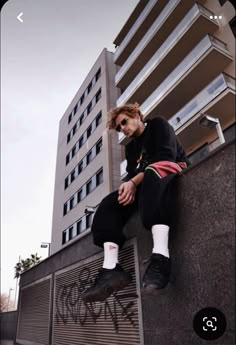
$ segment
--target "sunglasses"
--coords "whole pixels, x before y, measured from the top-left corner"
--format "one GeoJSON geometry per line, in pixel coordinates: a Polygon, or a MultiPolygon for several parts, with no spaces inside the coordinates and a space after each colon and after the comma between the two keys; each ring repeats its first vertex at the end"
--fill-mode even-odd
{"type": "Polygon", "coordinates": [[[122,131],[121,130],[121,126],[126,126],[126,125],[128,121],[129,120],[125,118],[121,120],[120,124],[115,127],[115,130],[118,132],[122,131]]]}

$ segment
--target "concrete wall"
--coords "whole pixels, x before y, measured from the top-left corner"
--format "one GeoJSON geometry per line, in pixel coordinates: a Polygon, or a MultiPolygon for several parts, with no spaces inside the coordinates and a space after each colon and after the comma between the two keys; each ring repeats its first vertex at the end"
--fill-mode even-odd
{"type": "MultiPolygon", "coordinates": [[[[171,229],[170,238],[170,252],[173,264],[173,273],[175,281],[156,296],[146,296],[142,294],[143,322],[145,345],[197,345],[206,344],[206,340],[201,340],[195,333],[192,326],[194,315],[200,310],[206,307],[214,307],[220,309],[224,314],[227,320],[227,330],[221,338],[212,342],[212,344],[223,345],[235,345],[235,208],[235,144],[231,143],[216,151],[200,163],[190,168],[179,180],[178,188],[179,192],[178,206],[179,205],[177,226],[171,229]]],[[[129,224],[127,232],[131,238],[137,229],[140,276],[142,277],[146,266],[143,261],[149,257],[153,242],[144,229],[140,227],[138,218],[133,218],[129,224]]]]}
{"type": "MultiPolygon", "coordinates": [[[[235,329],[234,295],[235,291],[235,201],[235,143],[231,142],[219,148],[203,161],[190,167],[179,179],[178,187],[179,203],[177,225],[171,229],[170,238],[170,251],[173,264],[173,273],[175,280],[155,296],[146,296],[141,291],[141,298],[144,340],[145,345],[199,345],[207,343],[197,336],[192,327],[194,315],[200,310],[206,307],[214,307],[219,309],[225,314],[227,321],[227,328],[225,334],[211,344],[226,345],[235,345],[234,333],[235,329]]],[[[93,245],[91,235],[88,235],[60,251],[34,268],[23,274],[20,283],[21,287],[72,264],[98,253],[101,250],[93,245]]],[[[137,241],[140,276],[142,278],[146,266],[145,261],[150,255],[152,247],[151,234],[143,228],[137,213],[130,220],[125,229],[128,238],[136,237],[137,241]]]]}
{"type": "Polygon", "coordinates": [[[0,313],[0,321],[1,329],[0,338],[1,340],[6,339],[8,340],[15,339],[16,331],[17,313],[17,311],[12,311],[10,312],[0,313]]]}

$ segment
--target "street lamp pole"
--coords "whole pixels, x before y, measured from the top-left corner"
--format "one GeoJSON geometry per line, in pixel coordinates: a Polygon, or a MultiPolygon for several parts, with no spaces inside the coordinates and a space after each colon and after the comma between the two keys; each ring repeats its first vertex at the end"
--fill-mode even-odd
{"type": "MultiPolygon", "coordinates": [[[[14,304],[15,309],[17,309],[17,297],[18,285],[19,277],[17,277],[16,280],[15,297],[14,304]]],[[[18,262],[22,261],[21,260],[21,256],[19,256],[19,261],[18,262]]]]}

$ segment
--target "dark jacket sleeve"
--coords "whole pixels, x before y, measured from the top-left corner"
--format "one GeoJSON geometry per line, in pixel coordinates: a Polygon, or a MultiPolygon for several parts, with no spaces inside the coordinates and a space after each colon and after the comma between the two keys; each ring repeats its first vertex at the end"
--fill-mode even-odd
{"type": "Polygon", "coordinates": [[[151,121],[150,126],[150,139],[152,147],[151,149],[152,153],[152,157],[151,158],[152,162],[156,162],[164,160],[175,162],[177,155],[177,144],[175,132],[173,128],[168,121],[161,117],[157,117],[151,121]]]}

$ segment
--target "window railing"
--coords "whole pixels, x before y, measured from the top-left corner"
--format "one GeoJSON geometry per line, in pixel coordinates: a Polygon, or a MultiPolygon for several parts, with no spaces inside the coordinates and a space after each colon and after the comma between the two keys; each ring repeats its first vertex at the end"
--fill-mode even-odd
{"type": "Polygon", "coordinates": [[[228,87],[226,78],[224,74],[220,74],[200,92],[189,102],[174,115],[168,122],[173,126],[176,131],[181,127],[194,116],[203,108],[221,93],[228,87]]]}

